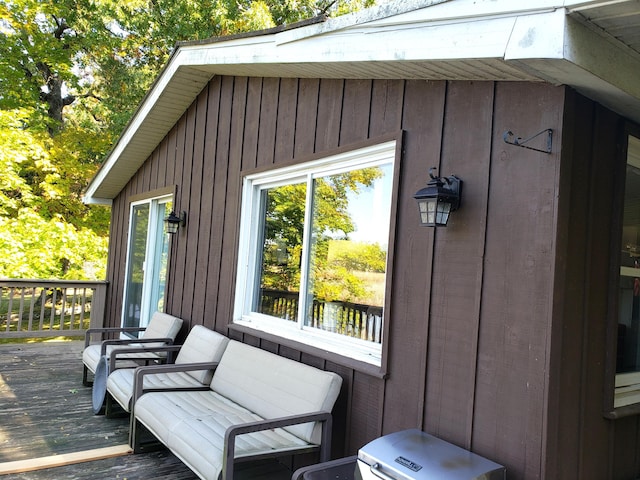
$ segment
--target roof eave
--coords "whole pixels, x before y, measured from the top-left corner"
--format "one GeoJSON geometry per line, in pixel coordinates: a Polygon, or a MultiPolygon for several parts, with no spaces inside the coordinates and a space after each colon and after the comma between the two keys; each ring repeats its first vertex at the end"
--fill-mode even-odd
{"type": "MultiPolygon", "coordinates": [[[[229,39],[223,42],[181,44],[177,49],[86,191],[84,199],[86,203],[106,203],[117,195],[166,135],[213,76],[220,75],[334,78],[399,78],[544,81],[572,86],[586,95],[635,120],[640,121],[640,84],[631,80],[634,72],[640,71],[640,60],[634,52],[571,19],[564,9],[547,8],[543,11],[516,14],[431,21],[427,19],[419,23],[398,22],[391,15],[368,23],[356,18],[351,25],[340,19],[339,28],[329,22],[311,25],[295,30],[287,30],[229,39]]],[[[451,10],[456,2],[444,3],[437,11],[451,10]]]]}

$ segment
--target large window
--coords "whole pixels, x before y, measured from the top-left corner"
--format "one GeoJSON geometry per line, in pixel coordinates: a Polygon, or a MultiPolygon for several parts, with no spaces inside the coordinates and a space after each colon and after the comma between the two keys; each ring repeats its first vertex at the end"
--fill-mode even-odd
{"type": "Polygon", "coordinates": [[[392,141],[295,166],[247,176],[244,180],[235,322],[287,338],[302,342],[373,364],[380,365],[383,338],[384,308],[396,142],[392,141]]]}
{"type": "Polygon", "coordinates": [[[629,140],[625,182],[624,206],[620,262],[620,276],[619,281],[616,371],[614,407],[621,407],[640,402],[640,140],[630,136],[629,140]]]}

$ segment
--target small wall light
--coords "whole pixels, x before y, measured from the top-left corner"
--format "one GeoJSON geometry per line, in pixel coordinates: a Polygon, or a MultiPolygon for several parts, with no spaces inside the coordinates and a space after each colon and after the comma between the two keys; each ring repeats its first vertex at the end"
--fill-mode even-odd
{"type": "Polygon", "coordinates": [[[433,174],[437,168],[433,167],[429,169],[429,175],[431,179],[426,186],[418,191],[414,196],[418,203],[420,216],[420,226],[446,226],[449,218],[449,214],[459,208],[461,199],[462,180],[455,176],[443,177],[438,177],[433,174]]]}
{"type": "Polygon", "coordinates": [[[184,210],[179,217],[175,212],[176,211],[171,211],[169,215],[164,219],[165,225],[166,225],[167,233],[172,235],[175,234],[180,226],[186,226],[186,221],[187,215],[184,210]]]}

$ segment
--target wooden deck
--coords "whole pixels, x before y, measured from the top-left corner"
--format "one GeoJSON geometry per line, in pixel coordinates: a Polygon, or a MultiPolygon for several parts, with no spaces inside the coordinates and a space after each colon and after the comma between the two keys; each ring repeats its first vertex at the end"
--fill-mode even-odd
{"type": "MultiPolygon", "coordinates": [[[[91,389],[81,385],[82,370],[81,355],[83,343],[79,341],[0,345],[0,472],[7,471],[8,462],[25,461],[29,464],[37,463],[37,459],[126,445],[128,440],[128,418],[116,419],[93,415],[91,408],[91,389]]],[[[122,454],[115,457],[17,473],[0,474],[3,480],[26,480],[63,479],[74,480],[117,479],[135,480],[158,479],[187,480],[198,479],[195,475],[167,450],[140,455],[122,454]]],[[[240,479],[267,480],[289,480],[292,472],[276,462],[264,463],[242,465],[236,477],[240,479]]]]}

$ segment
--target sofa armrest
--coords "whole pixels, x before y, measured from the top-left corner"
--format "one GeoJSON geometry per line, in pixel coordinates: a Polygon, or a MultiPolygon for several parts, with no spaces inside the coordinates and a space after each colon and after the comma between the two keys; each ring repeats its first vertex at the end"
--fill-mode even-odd
{"type": "Polygon", "coordinates": [[[321,422],[322,430],[320,449],[320,462],[324,462],[330,459],[332,416],[331,412],[315,412],[313,413],[296,415],[242,424],[234,425],[227,428],[225,435],[223,454],[223,464],[221,476],[221,480],[233,480],[233,476],[235,452],[235,440],[237,436],[258,431],[267,430],[311,422],[321,422]]]}
{"type": "MultiPolygon", "coordinates": [[[[193,390],[204,389],[196,387],[192,388],[170,389],[144,389],[144,376],[154,374],[165,373],[185,372],[203,370],[215,370],[218,364],[217,362],[209,362],[205,363],[191,363],[171,364],[143,366],[136,368],[134,375],[133,392],[131,403],[132,412],[136,402],[144,393],[152,391],[172,391],[193,390]]],[[[206,386],[207,391],[210,386],[206,386]]]]}
{"type": "Polygon", "coordinates": [[[89,329],[85,331],[85,348],[89,346],[90,342],[90,338],[92,334],[99,333],[103,334],[106,333],[132,333],[145,331],[147,327],[94,327],[89,329]]]}

